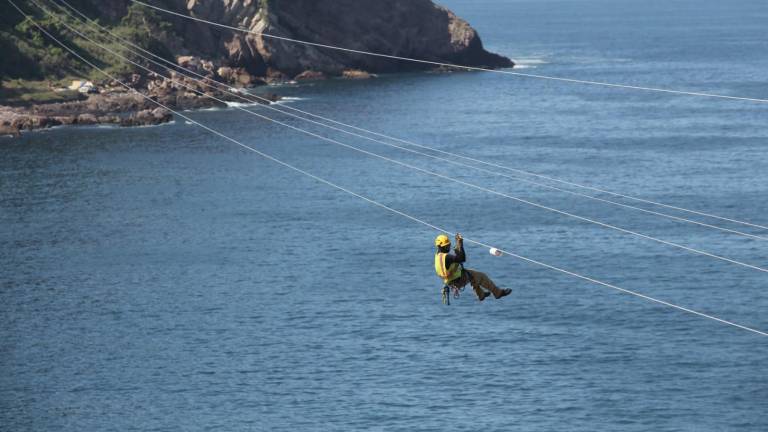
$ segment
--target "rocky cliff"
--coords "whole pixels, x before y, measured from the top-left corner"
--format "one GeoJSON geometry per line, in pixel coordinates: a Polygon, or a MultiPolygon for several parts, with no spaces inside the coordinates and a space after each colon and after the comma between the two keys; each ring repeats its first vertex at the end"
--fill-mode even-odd
{"type": "MultiPolygon", "coordinates": [[[[274,0],[257,2],[249,0],[189,0],[184,7],[189,15],[262,33],[365,51],[427,60],[487,67],[512,67],[510,59],[486,51],[476,31],[465,21],[446,9],[428,0],[274,0]]],[[[345,69],[360,69],[372,72],[390,72],[430,68],[430,65],[399,61],[289,42],[254,34],[239,33],[215,28],[206,24],[187,22],[184,26],[185,39],[211,54],[224,53],[226,61],[233,65],[244,67],[256,75],[267,75],[269,68],[293,76],[309,70],[340,76],[345,69]]]]}
{"type": "MultiPolygon", "coordinates": [[[[182,14],[253,31],[248,33],[225,29],[147,8],[127,0],[67,0],[70,4],[123,38],[205,78],[202,82],[181,71],[169,72],[136,56],[131,58],[149,69],[145,70],[86,41],[70,28],[78,28],[113,50],[121,50],[126,44],[111,39],[56,2],[45,2],[45,11],[28,1],[18,0],[24,10],[51,33],[94,63],[151,98],[173,109],[190,109],[224,105],[224,101],[241,101],[242,95],[228,91],[230,87],[248,87],[271,81],[339,76],[352,79],[369,77],[372,73],[393,72],[434,68],[428,64],[394,60],[280,40],[263,34],[303,40],[355,50],[448,63],[495,68],[514,66],[509,59],[486,51],[476,31],[465,21],[430,0],[150,0],[152,4],[182,14]]],[[[0,73],[0,134],[18,134],[23,130],[59,125],[108,123],[126,126],[167,122],[172,118],[170,113],[125,90],[64,51],[16,12],[0,8],[0,46],[4,53],[0,73]],[[89,79],[87,91],[66,89],[75,77],[89,79]]],[[[269,103],[278,99],[277,95],[263,95],[258,103],[269,103]]]]}
{"type": "MultiPolygon", "coordinates": [[[[151,4],[180,13],[252,31],[364,51],[443,62],[490,67],[509,67],[513,65],[509,59],[486,51],[476,31],[466,22],[445,8],[426,0],[149,0],[151,4]]],[[[147,48],[171,57],[196,57],[216,67],[243,68],[256,77],[279,75],[290,78],[307,71],[341,77],[345,70],[355,69],[376,73],[432,68],[424,64],[405,62],[282,41],[277,39],[219,28],[150,9],[127,0],[68,0],[73,6],[147,48]]],[[[26,63],[45,65],[50,56],[52,44],[35,34],[35,29],[25,24],[15,11],[4,12],[0,29],[7,45],[24,46],[22,52],[13,54],[23,62],[25,55],[33,57],[26,63]],[[36,46],[28,40],[36,40],[42,45],[36,46]]],[[[24,8],[65,39],[78,40],[30,2],[20,1],[24,8]]],[[[36,72],[37,77],[50,78],[50,74],[73,75],[58,64],[36,72]]],[[[27,78],[17,70],[12,73],[0,66],[0,77],[27,78]]],[[[53,4],[46,2],[49,8],[76,25],[83,25],[68,18],[53,4]]],[[[87,45],[81,47],[97,58],[105,56],[87,45]]],[[[114,63],[114,58],[106,57],[102,64],[114,63]]]]}

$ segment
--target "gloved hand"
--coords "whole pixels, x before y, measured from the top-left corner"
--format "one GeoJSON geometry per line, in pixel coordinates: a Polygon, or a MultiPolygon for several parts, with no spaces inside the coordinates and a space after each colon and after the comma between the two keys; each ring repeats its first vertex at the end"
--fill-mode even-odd
{"type": "Polygon", "coordinates": [[[463,238],[460,233],[456,233],[455,238],[456,242],[458,243],[462,241],[463,239],[463,238]]]}

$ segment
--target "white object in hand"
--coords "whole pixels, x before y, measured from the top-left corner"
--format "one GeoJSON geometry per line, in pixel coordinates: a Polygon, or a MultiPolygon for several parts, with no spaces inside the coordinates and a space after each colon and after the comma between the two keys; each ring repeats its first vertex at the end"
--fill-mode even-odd
{"type": "Polygon", "coordinates": [[[489,252],[490,252],[491,255],[496,256],[501,256],[502,254],[502,252],[496,248],[490,248],[489,252]]]}

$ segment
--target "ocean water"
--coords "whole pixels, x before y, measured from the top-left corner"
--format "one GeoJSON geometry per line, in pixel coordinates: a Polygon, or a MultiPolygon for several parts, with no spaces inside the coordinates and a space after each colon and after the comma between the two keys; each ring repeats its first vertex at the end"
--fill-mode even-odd
{"type": "MultiPolygon", "coordinates": [[[[468,290],[450,306],[442,306],[432,263],[433,231],[290,171],[177,119],[173,124],[146,128],[63,128],[0,139],[0,425],[2,431],[350,431],[552,431],[768,431],[768,339],[508,257],[492,258],[485,249],[469,245],[467,266],[484,271],[514,294],[500,301],[478,302],[468,290]]],[[[274,89],[291,99],[284,104],[427,145],[542,174],[768,226],[767,104],[638,92],[480,73],[396,75],[360,82],[332,81],[274,89]]],[[[516,253],[763,331],[768,330],[767,274],[576,220],[433,177],[302,135],[233,109],[187,113],[191,117],[285,161],[407,213],[516,253]]],[[[768,99],[768,6],[764,1],[450,0],[442,2],[475,25],[489,48],[520,61],[521,72],[768,99]]],[[[759,266],[768,266],[766,243],[611,206],[424,158],[282,117],[286,122],[380,154],[531,201],[759,266]]],[[[763,230],[673,213],[760,235],[763,230]]]]}

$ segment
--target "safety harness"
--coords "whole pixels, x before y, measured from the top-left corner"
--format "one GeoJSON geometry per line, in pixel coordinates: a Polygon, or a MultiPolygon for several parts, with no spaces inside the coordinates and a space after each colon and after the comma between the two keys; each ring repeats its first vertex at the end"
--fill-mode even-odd
{"type": "MultiPolygon", "coordinates": [[[[453,298],[458,299],[461,293],[464,289],[464,286],[459,287],[451,285],[448,283],[442,287],[441,293],[442,303],[446,305],[450,305],[451,289],[453,292],[453,298]]],[[[463,266],[463,264],[459,264],[461,271],[461,275],[467,274],[466,275],[470,284],[472,284],[473,281],[471,273],[466,271],[463,266]]]]}

